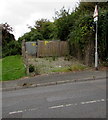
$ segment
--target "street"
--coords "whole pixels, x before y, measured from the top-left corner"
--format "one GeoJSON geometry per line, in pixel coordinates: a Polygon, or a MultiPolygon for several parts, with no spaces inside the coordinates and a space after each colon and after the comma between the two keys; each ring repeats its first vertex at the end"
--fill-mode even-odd
{"type": "Polygon", "coordinates": [[[2,106],[3,104],[2,113],[2,117],[5,118],[106,118],[106,79],[101,79],[103,80],[97,80],[73,83],[69,83],[56,85],[39,87],[35,88],[22,89],[13,91],[4,91],[2,94],[2,106]]]}

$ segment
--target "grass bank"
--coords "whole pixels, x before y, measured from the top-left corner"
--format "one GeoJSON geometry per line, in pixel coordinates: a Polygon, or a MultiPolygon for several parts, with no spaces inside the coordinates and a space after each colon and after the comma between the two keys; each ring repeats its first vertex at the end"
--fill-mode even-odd
{"type": "MultiPolygon", "coordinates": [[[[2,81],[13,80],[18,79],[26,75],[25,73],[25,69],[22,58],[20,55],[15,55],[17,56],[9,56],[2,59],[2,81]]],[[[1,65],[1,60],[0,63],[1,65]]]]}

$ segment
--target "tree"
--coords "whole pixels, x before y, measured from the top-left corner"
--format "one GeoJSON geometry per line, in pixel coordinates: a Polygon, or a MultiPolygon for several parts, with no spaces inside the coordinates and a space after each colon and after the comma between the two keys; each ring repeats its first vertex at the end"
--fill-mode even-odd
{"type": "Polygon", "coordinates": [[[33,41],[42,40],[43,39],[43,35],[39,32],[38,32],[36,28],[31,28],[31,31],[27,33],[26,33],[18,39],[19,42],[23,42],[21,41],[25,39],[27,41],[33,41]]]}
{"type": "MultiPolygon", "coordinates": [[[[93,45],[95,41],[95,23],[93,21],[93,16],[94,8],[96,4],[94,1],[94,3],[86,2],[81,2],[79,6],[76,10],[75,12],[76,16],[74,25],[69,35],[69,42],[71,47],[69,48],[74,48],[70,52],[76,56],[79,55],[83,57],[83,60],[87,58],[87,57],[89,58],[88,61],[90,61],[91,57],[95,57],[94,56],[90,54],[94,54],[94,52],[91,53],[92,50],[94,50],[95,46],[93,45]],[[84,56],[86,53],[87,55],[84,58],[84,56]],[[80,55],[78,51],[82,51],[80,53],[80,55]]],[[[98,44],[99,60],[105,60],[106,58],[107,49],[106,48],[106,42],[108,27],[108,23],[107,19],[108,15],[108,11],[107,6],[108,6],[108,2],[106,3],[98,3],[99,16],[98,25],[98,44]]],[[[94,61],[92,58],[92,62],[94,63],[94,61]]],[[[73,12],[72,14],[74,14],[73,12]]]]}
{"type": "Polygon", "coordinates": [[[54,33],[55,29],[56,31],[55,24],[54,23],[49,21],[50,20],[44,19],[42,19],[35,22],[35,27],[37,30],[37,31],[41,33],[43,37],[43,39],[48,39],[46,40],[51,39],[49,40],[56,38],[55,34],[54,33]]]}
{"type": "Polygon", "coordinates": [[[49,21],[50,20],[42,19],[41,20],[37,20],[35,23],[35,26],[34,27],[30,27],[30,32],[26,33],[21,37],[17,40],[21,42],[24,38],[26,41],[30,41],[45,40],[49,40],[56,39],[56,34],[55,30],[56,32],[56,27],[54,23],[49,21]]]}
{"type": "Polygon", "coordinates": [[[64,7],[59,11],[61,12],[56,11],[56,16],[55,21],[54,21],[57,28],[57,38],[58,38],[63,41],[66,41],[68,38],[68,34],[69,36],[70,31],[72,28],[74,23],[73,16],[69,14],[69,9],[67,12],[64,7]]]}
{"type": "Polygon", "coordinates": [[[11,41],[15,41],[15,37],[14,36],[11,32],[13,32],[13,30],[11,26],[9,24],[5,23],[6,24],[1,24],[2,28],[2,43],[3,47],[7,44],[5,43],[9,43],[11,41]]]}
{"type": "Polygon", "coordinates": [[[21,46],[18,42],[17,40],[16,42],[14,35],[12,34],[13,30],[11,26],[7,23],[3,24],[1,24],[2,28],[2,57],[8,56],[12,55],[21,54],[21,46]]]}
{"type": "Polygon", "coordinates": [[[104,11],[105,12],[101,11],[100,12],[99,16],[98,29],[98,49],[100,60],[104,61],[107,60],[108,56],[107,51],[108,51],[107,47],[108,45],[107,41],[108,37],[108,10],[104,11]]]}

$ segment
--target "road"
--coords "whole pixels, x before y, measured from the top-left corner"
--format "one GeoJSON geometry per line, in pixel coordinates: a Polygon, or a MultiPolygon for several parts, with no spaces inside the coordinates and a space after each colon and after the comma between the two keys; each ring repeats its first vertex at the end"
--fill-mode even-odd
{"type": "Polygon", "coordinates": [[[60,85],[45,86],[36,88],[32,88],[24,89],[13,91],[5,91],[2,93],[3,101],[2,106],[3,104],[2,112],[3,118],[105,118],[106,116],[106,100],[107,102],[106,95],[106,80],[104,79],[100,80],[98,80],[73,83],[59,84],[60,85]]]}

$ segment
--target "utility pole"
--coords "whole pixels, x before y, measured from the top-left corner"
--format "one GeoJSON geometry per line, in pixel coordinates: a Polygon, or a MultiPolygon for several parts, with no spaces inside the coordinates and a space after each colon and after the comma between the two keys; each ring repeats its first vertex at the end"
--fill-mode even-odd
{"type": "Polygon", "coordinates": [[[98,57],[97,44],[97,34],[98,30],[97,32],[98,28],[97,30],[98,26],[97,21],[96,22],[96,28],[95,41],[95,69],[98,70],[98,57]]]}
{"type": "Polygon", "coordinates": [[[95,24],[96,22],[96,27],[95,40],[95,69],[98,70],[98,56],[97,43],[97,39],[98,29],[98,25],[97,20],[98,22],[98,13],[97,4],[95,7],[94,16],[93,14],[94,20],[95,24]]]}

